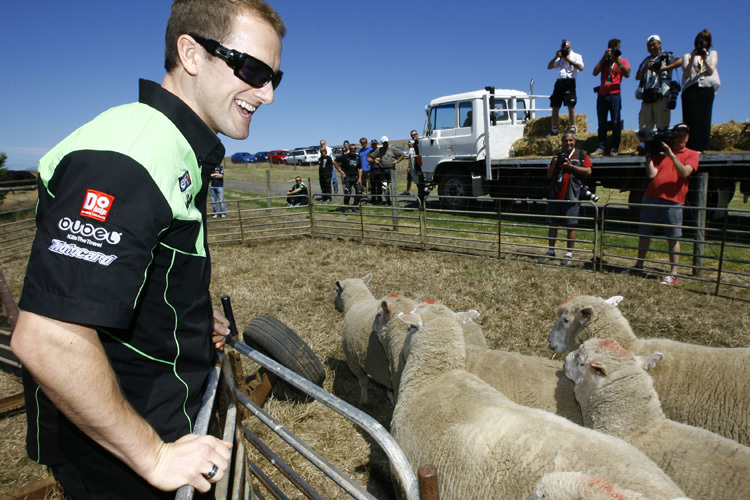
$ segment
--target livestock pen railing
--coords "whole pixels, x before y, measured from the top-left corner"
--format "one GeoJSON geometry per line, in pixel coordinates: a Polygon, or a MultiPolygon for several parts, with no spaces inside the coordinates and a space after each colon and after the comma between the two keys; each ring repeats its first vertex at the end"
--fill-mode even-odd
{"type": "MultiPolygon", "coordinates": [[[[221,415],[219,423],[221,439],[235,443],[227,473],[216,485],[215,494],[216,500],[263,499],[263,494],[255,485],[259,485],[274,498],[285,499],[290,488],[298,491],[303,497],[314,500],[325,498],[252,431],[252,424],[244,425],[240,409],[240,405],[261,424],[266,427],[352,498],[359,500],[376,500],[376,498],[264,410],[235,384],[236,365],[232,366],[230,354],[221,354],[209,377],[201,409],[196,420],[195,429],[196,434],[208,434],[212,415],[221,415]],[[289,485],[276,484],[268,475],[268,467],[278,470],[289,485]],[[268,463],[263,465],[246,453],[246,449],[254,448],[268,463]]],[[[402,497],[408,500],[436,500],[436,479],[434,467],[421,468],[419,482],[407,459],[391,435],[378,421],[265,355],[242,342],[235,341],[231,343],[232,349],[309,396],[351,421],[367,433],[386,452],[402,497]]],[[[193,487],[185,486],[178,490],[175,500],[192,500],[194,492],[193,487]]]]}
{"type": "MultiPolygon", "coordinates": [[[[638,248],[638,228],[643,226],[634,214],[645,205],[615,202],[600,204],[582,201],[572,260],[563,257],[569,241],[564,219],[546,216],[547,199],[487,198],[471,199],[473,207],[463,210],[442,210],[439,196],[428,196],[422,205],[415,196],[391,195],[389,205],[358,204],[352,196],[349,207],[344,206],[344,195],[332,195],[333,202],[322,202],[319,194],[312,194],[308,206],[286,207],[286,196],[267,196],[227,201],[227,218],[208,218],[209,244],[241,243],[280,238],[339,238],[373,244],[391,245],[425,251],[448,252],[491,258],[515,257],[541,261],[546,259],[551,222],[560,222],[556,237],[557,255],[545,263],[554,265],[566,260],[574,267],[595,271],[619,272],[634,264],[638,248]]],[[[680,253],[679,276],[699,291],[716,294],[730,294],[738,298],[750,298],[750,210],[685,207],[680,253]]],[[[33,208],[0,213],[0,262],[13,258],[26,258],[34,235],[33,208]]],[[[645,263],[646,277],[669,274],[669,255],[667,242],[658,223],[645,263]]]]}

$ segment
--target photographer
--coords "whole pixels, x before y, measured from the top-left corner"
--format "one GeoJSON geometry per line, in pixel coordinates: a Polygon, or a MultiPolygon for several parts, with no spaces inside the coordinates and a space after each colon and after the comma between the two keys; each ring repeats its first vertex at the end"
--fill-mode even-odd
{"type": "Polygon", "coordinates": [[[638,257],[634,267],[626,271],[627,274],[639,274],[643,272],[644,260],[648,251],[655,224],[664,224],[664,232],[668,242],[670,266],[670,274],[662,280],[661,284],[674,285],[679,281],[676,276],[679,259],[680,243],[678,239],[682,236],[682,210],[688,190],[689,178],[698,168],[699,154],[687,147],[690,131],[687,125],[680,123],[674,127],[666,140],[661,143],[662,152],[656,153],[652,156],[647,151],[646,158],[646,174],[651,179],[642,203],[656,206],[642,207],[640,214],[638,257]]]}
{"type": "Polygon", "coordinates": [[[582,56],[572,51],[570,41],[563,40],[560,49],[556,53],[552,60],[548,63],[548,69],[558,69],[557,78],[552,95],[550,97],[550,105],[552,109],[551,128],[551,135],[557,135],[558,131],[559,109],[563,103],[568,107],[569,113],[570,130],[575,131],[575,106],[577,101],[576,90],[576,79],[578,72],[583,70],[584,66],[582,56]]]}
{"type": "Polygon", "coordinates": [[[583,192],[588,192],[585,186],[586,180],[592,173],[592,163],[586,152],[575,148],[576,140],[574,131],[565,131],[562,136],[562,151],[553,157],[547,171],[547,179],[550,180],[547,210],[549,229],[549,249],[545,258],[545,262],[555,257],[555,245],[560,221],[564,220],[568,232],[567,251],[561,265],[567,266],[571,264],[572,253],[577,235],[576,229],[580,207],[578,202],[583,192]]]}
{"type": "Polygon", "coordinates": [[[674,109],[679,86],[676,82],[672,83],[672,70],[682,65],[682,59],[669,52],[662,51],[660,37],[655,34],[649,37],[647,41],[647,48],[649,55],[642,61],[636,74],[636,79],[640,81],[639,87],[636,91],[636,98],[642,100],[641,109],[639,115],[639,129],[647,128],[652,130],[655,124],[658,130],[666,130],[669,126],[671,115],[670,109],[674,109]]]}
{"type": "Polygon", "coordinates": [[[691,128],[691,134],[687,146],[691,149],[702,152],[708,148],[710,135],[712,108],[714,97],[720,86],[719,74],[717,69],[718,59],[718,53],[714,50],[710,50],[712,45],[711,34],[708,30],[702,30],[696,37],[694,43],[695,49],[690,53],[683,55],[682,70],[683,70],[682,85],[683,89],[682,100],[683,122],[691,128]]]}
{"type": "Polygon", "coordinates": [[[621,82],[623,77],[628,78],[631,72],[628,60],[621,57],[620,40],[611,38],[608,43],[608,47],[600,60],[596,65],[593,71],[594,76],[601,74],[601,82],[597,92],[598,141],[597,150],[592,154],[597,155],[606,154],[616,156],[619,150],[621,138],[621,121],[620,117],[621,107],[621,82]],[[607,117],[609,113],[612,124],[612,140],[610,149],[606,149],[606,143],[608,126],[607,117]]]}

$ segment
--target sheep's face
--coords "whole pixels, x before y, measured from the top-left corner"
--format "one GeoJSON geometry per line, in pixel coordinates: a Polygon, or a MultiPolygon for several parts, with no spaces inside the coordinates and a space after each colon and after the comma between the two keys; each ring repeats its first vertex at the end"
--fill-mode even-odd
{"type": "Polygon", "coordinates": [[[342,295],[344,289],[342,283],[343,279],[335,282],[335,291],[336,293],[334,299],[334,304],[337,311],[343,313],[344,311],[344,307],[342,295]]]}
{"type": "Polygon", "coordinates": [[[619,296],[615,296],[605,300],[598,297],[579,296],[568,298],[558,306],[556,320],[548,336],[549,347],[557,354],[562,354],[576,349],[591,335],[587,328],[597,317],[596,313],[600,308],[612,306],[616,307],[623,298],[619,296]]]}

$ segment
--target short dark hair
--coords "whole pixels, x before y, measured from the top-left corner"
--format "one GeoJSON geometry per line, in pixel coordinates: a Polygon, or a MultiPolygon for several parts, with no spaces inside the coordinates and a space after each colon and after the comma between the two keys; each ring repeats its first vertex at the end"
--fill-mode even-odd
{"type": "Polygon", "coordinates": [[[165,69],[169,72],[178,67],[179,57],[177,51],[177,40],[182,34],[195,33],[220,42],[231,33],[232,28],[235,18],[244,13],[251,13],[267,23],[277,32],[281,39],[286,35],[286,28],[281,18],[275,10],[263,0],[175,0],[172,5],[165,36],[165,69]]]}
{"type": "Polygon", "coordinates": [[[613,49],[617,47],[621,42],[619,39],[613,38],[614,39],[610,39],[608,43],[608,48],[613,49]]]}

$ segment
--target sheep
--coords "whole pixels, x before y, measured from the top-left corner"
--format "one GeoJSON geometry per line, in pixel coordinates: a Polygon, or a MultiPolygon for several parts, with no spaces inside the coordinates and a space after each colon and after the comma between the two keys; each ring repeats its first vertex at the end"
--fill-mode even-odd
{"type": "MultiPolygon", "coordinates": [[[[564,375],[561,362],[501,350],[489,349],[480,327],[473,321],[465,321],[462,325],[466,343],[466,371],[474,374],[498,390],[515,403],[552,412],[577,424],[582,424],[582,417],[574,395],[574,384],[564,375]],[[518,377],[518,373],[524,373],[524,377],[518,377]]],[[[450,317],[453,312],[443,305],[424,302],[419,304],[415,310],[425,323],[438,316],[450,317]]]]}
{"type": "Polygon", "coordinates": [[[400,387],[400,392],[391,423],[391,432],[414,469],[426,464],[437,466],[439,481],[439,495],[442,500],[462,499],[512,499],[527,498],[542,475],[555,470],[572,470],[606,478],[626,488],[649,492],[655,500],[671,499],[684,495],[670,478],[638,450],[621,440],[574,424],[553,414],[514,403],[476,376],[466,372],[466,346],[461,326],[454,318],[439,317],[423,325],[418,314],[403,313],[398,316],[419,329],[411,335],[404,350],[406,361],[400,387]]]}
{"type": "Polygon", "coordinates": [[[658,352],[645,356],[638,356],[611,340],[589,339],[577,350],[567,355],[565,362],[565,373],[575,384],[575,395],[581,407],[586,426],[622,439],[632,444],[654,461],[689,495],[697,500],[721,499],[726,500],[750,500],[750,448],[701,428],[690,426],[667,419],[663,412],[651,378],[646,371],[662,361],[666,356],[658,352]]]}
{"type": "Polygon", "coordinates": [[[548,337],[550,348],[559,354],[576,349],[589,338],[602,338],[615,340],[622,346],[638,355],[646,355],[653,352],[663,352],[666,360],[652,372],[655,388],[661,401],[664,413],[669,419],[705,429],[736,441],[746,446],[750,445],[750,354],[750,348],[718,348],[695,345],[667,339],[655,338],[647,339],[637,338],[617,306],[623,297],[617,296],[607,300],[589,296],[576,296],[568,299],[558,307],[556,321],[548,337]]]}
{"type": "MultiPolygon", "coordinates": [[[[398,390],[405,362],[405,358],[402,353],[407,336],[408,329],[404,323],[397,315],[402,312],[412,311],[429,312],[432,316],[443,315],[454,317],[459,321],[465,319],[471,320],[476,319],[480,314],[474,310],[463,312],[454,312],[434,299],[427,299],[420,302],[408,309],[403,308],[408,303],[389,300],[387,296],[381,303],[374,320],[372,330],[380,341],[387,355],[391,381],[390,385],[393,389],[394,403],[398,397],[398,390]]],[[[478,346],[488,346],[481,328],[473,321],[466,321],[462,325],[467,344],[471,343],[478,346]]]]}
{"type": "MultiPolygon", "coordinates": [[[[567,471],[558,471],[545,474],[536,484],[531,496],[526,500],[650,500],[641,493],[621,488],[600,477],[593,477],[579,472],[567,471]]],[[[683,497],[673,500],[690,500],[683,497]]]]}
{"type": "MultiPolygon", "coordinates": [[[[343,322],[342,345],[347,365],[358,380],[360,391],[359,403],[366,406],[369,402],[368,388],[369,378],[386,387],[387,390],[392,391],[391,376],[388,359],[378,338],[373,332],[373,322],[379,306],[385,298],[379,300],[374,298],[367,285],[373,275],[369,274],[361,279],[346,279],[335,282],[337,293],[334,302],[338,311],[345,313],[343,322]]],[[[416,305],[415,301],[392,293],[386,298],[398,306],[398,311],[409,311],[416,305]]]]}

